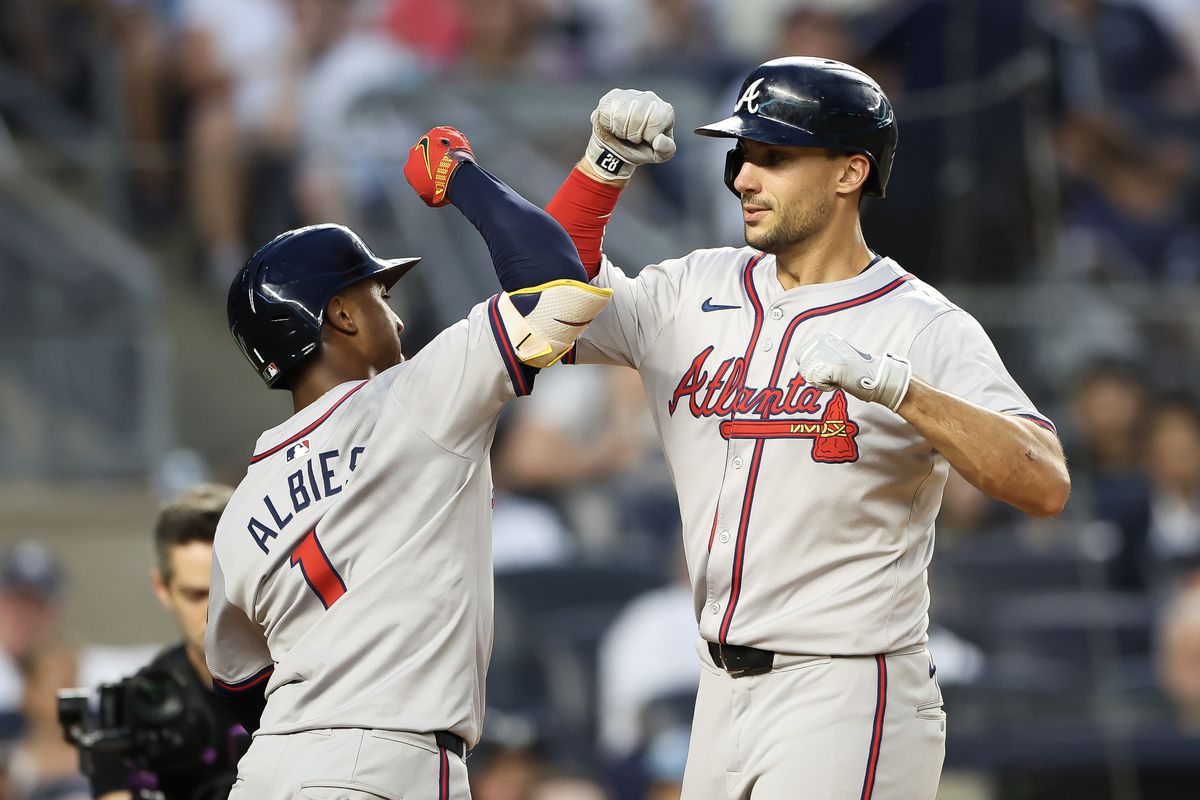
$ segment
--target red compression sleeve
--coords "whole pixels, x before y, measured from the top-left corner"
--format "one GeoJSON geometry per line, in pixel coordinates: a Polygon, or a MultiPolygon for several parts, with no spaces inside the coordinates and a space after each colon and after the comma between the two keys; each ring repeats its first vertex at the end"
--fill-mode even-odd
{"type": "Polygon", "coordinates": [[[545,209],[566,231],[576,246],[582,263],[590,280],[595,278],[599,270],[603,238],[606,226],[620,195],[622,187],[599,181],[588,176],[576,167],[571,172],[548,204],[545,209]]]}

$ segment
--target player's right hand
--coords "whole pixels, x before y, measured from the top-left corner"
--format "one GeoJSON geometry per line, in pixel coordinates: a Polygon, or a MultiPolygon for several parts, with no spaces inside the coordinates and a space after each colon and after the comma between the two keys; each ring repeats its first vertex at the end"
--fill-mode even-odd
{"type": "Polygon", "coordinates": [[[587,150],[586,161],[600,177],[607,180],[624,180],[629,178],[635,167],[642,164],[663,163],[671,158],[677,149],[673,136],[675,117],[674,107],[653,92],[625,89],[613,89],[603,96],[591,116],[593,131],[587,150]]]}
{"type": "Polygon", "coordinates": [[[451,177],[462,161],[475,163],[475,157],[466,136],[451,126],[437,126],[420,138],[410,150],[404,169],[405,177],[421,199],[430,207],[439,207],[449,202],[446,195],[451,177]]]}

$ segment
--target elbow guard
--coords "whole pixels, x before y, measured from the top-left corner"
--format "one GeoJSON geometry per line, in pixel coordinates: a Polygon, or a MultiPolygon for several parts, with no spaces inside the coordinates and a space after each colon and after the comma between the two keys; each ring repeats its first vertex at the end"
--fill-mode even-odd
{"type": "Polygon", "coordinates": [[[610,301],[613,289],[596,287],[579,281],[563,279],[528,288],[500,294],[498,308],[507,332],[516,349],[518,359],[529,366],[540,368],[551,366],[566,355],[586,328],[610,301]]]}

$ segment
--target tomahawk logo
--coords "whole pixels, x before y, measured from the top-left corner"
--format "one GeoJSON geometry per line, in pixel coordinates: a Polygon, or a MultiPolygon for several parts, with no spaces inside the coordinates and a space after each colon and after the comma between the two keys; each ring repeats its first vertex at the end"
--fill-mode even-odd
{"type": "Polygon", "coordinates": [[[758,101],[760,94],[760,86],[766,78],[759,78],[750,84],[743,93],[736,103],[734,108],[733,113],[739,113],[744,103],[747,113],[755,114],[759,111],[758,101]]]}

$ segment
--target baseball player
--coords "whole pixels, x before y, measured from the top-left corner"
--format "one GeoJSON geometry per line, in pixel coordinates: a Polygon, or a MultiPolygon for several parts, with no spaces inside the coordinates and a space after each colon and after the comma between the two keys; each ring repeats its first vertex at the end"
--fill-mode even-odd
{"type": "Polygon", "coordinates": [[[638,164],[664,161],[674,153],[672,108],[652,93],[614,89],[599,102],[586,155],[547,208],[574,238],[594,284],[614,289],[614,298],[572,352],[578,360],[635,367],[642,377],[679,498],[703,664],[683,792],[685,798],[933,799],[944,755],[945,719],[933,661],[926,649],[929,599],[926,578],[942,491],[951,466],[991,496],[1042,518],[1062,510],[1070,483],[1054,428],[1010,377],[977,321],[892,260],[869,250],[859,224],[859,199],[884,194],[898,137],[892,107],[876,82],[856,68],[825,59],[785,58],[763,64],[747,77],[731,116],[695,132],[733,139],[724,181],[741,202],[747,247],[698,250],[627,276],[600,254],[601,235],[623,185],[638,164]]]}
{"type": "Polygon", "coordinates": [[[221,520],[214,542],[206,652],[216,691],[236,708],[254,738],[230,796],[239,800],[469,798],[464,755],[479,740],[492,632],[489,450],[499,412],[508,399],[529,393],[536,369],[558,360],[609,298],[610,290],[589,286],[571,241],[556,223],[477,165],[466,138],[451,128],[434,128],[411,149],[404,173],[416,191],[432,207],[451,202],[483,233],[504,292],[479,305],[406,362],[401,350],[402,323],[387,305],[388,291],[419,259],[380,260],[354,233],[338,225],[320,225],[287,232],[255,252],[233,281],[228,300],[229,325],[239,347],[269,388],[290,390],[296,413],[259,437],[247,471],[221,520]]]}

